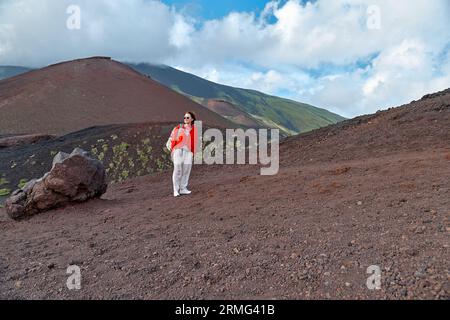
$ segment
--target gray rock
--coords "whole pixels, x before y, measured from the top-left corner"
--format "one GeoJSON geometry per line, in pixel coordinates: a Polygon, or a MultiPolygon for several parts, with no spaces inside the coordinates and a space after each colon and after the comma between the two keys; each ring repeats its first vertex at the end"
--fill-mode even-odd
{"type": "Polygon", "coordinates": [[[29,193],[32,189],[35,184],[36,184],[37,180],[38,179],[33,179],[29,181],[21,188],[23,189],[15,190],[18,192],[23,191],[25,193],[29,193]]]}
{"type": "Polygon", "coordinates": [[[72,152],[70,155],[71,156],[78,155],[82,156],[86,156],[86,157],[88,156],[88,152],[87,152],[80,148],[76,147],[72,152]]]}
{"type": "Polygon", "coordinates": [[[30,180],[22,189],[14,191],[5,203],[6,213],[13,219],[19,219],[63,205],[72,202],[82,202],[92,198],[99,197],[106,192],[107,186],[105,181],[106,175],[105,170],[101,162],[95,159],[90,158],[87,153],[81,149],[76,148],[70,155],[62,152],[58,153],[53,160],[53,166],[50,172],[46,173],[42,178],[30,180]]]}
{"type": "Polygon", "coordinates": [[[68,153],[62,152],[58,152],[55,156],[52,163],[52,168],[54,167],[56,163],[60,163],[66,159],[70,156],[68,153]]]}

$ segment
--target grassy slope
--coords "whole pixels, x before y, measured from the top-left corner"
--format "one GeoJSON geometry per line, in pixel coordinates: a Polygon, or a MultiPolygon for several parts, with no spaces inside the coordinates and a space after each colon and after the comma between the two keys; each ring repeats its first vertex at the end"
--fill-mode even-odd
{"type": "Polygon", "coordinates": [[[269,125],[276,125],[281,129],[291,134],[310,131],[311,130],[344,120],[341,116],[332,113],[324,109],[317,108],[313,106],[291,100],[269,95],[253,90],[236,88],[215,83],[185,72],[166,66],[160,66],[145,64],[128,64],[136,70],[151,77],[156,80],[173,89],[187,95],[193,99],[199,101],[198,98],[223,99],[235,105],[245,112],[252,115],[257,119],[269,125]]]}

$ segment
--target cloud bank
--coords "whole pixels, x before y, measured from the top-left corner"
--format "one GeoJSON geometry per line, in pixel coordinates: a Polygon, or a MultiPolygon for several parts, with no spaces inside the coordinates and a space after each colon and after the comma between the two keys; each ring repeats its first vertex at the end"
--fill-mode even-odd
{"type": "Polygon", "coordinates": [[[450,87],[450,2],[446,0],[421,0],[401,1],[379,0],[320,0],[306,3],[296,0],[268,2],[262,13],[244,12],[231,12],[220,19],[201,21],[159,1],[135,0],[0,0],[0,65],[20,65],[37,67],[60,61],[95,55],[107,55],[119,60],[168,64],[221,83],[258,90],[310,103],[350,117],[405,103],[418,98],[427,93],[450,87]],[[72,30],[67,28],[67,9],[71,4],[80,7],[80,29],[72,30]]]}

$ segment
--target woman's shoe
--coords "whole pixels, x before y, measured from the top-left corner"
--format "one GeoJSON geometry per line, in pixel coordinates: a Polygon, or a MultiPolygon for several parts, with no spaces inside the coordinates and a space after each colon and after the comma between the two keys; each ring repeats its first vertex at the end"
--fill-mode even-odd
{"type": "Polygon", "coordinates": [[[182,195],[186,195],[191,194],[191,191],[186,189],[182,190],[180,190],[180,194],[182,195]]]}
{"type": "Polygon", "coordinates": [[[178,192],[174,192],[174,197],[179,197],[180,195],[180,193],[178,192]]]}

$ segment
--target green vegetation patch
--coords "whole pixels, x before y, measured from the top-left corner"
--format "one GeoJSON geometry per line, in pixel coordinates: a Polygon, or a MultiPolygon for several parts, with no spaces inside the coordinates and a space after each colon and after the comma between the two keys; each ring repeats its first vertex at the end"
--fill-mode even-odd
{"type": "Polygon", "coordinates": [[[1,177],[0,180],[0,186],[5,185],[9,183],[10,182],[3,177],[1,177]]]}
{"type": "Polygon", "coordinates": [[[18,186],[21,190],[22,189],[28,181],[27,179],[20,179],[18,186]]]}
{"type": "Polygon", "coordinates": [[[8,196],[11,192],[11,190],[7,188],[2,188],[4,189],[0,189],[0,196],[8,196]]]}

